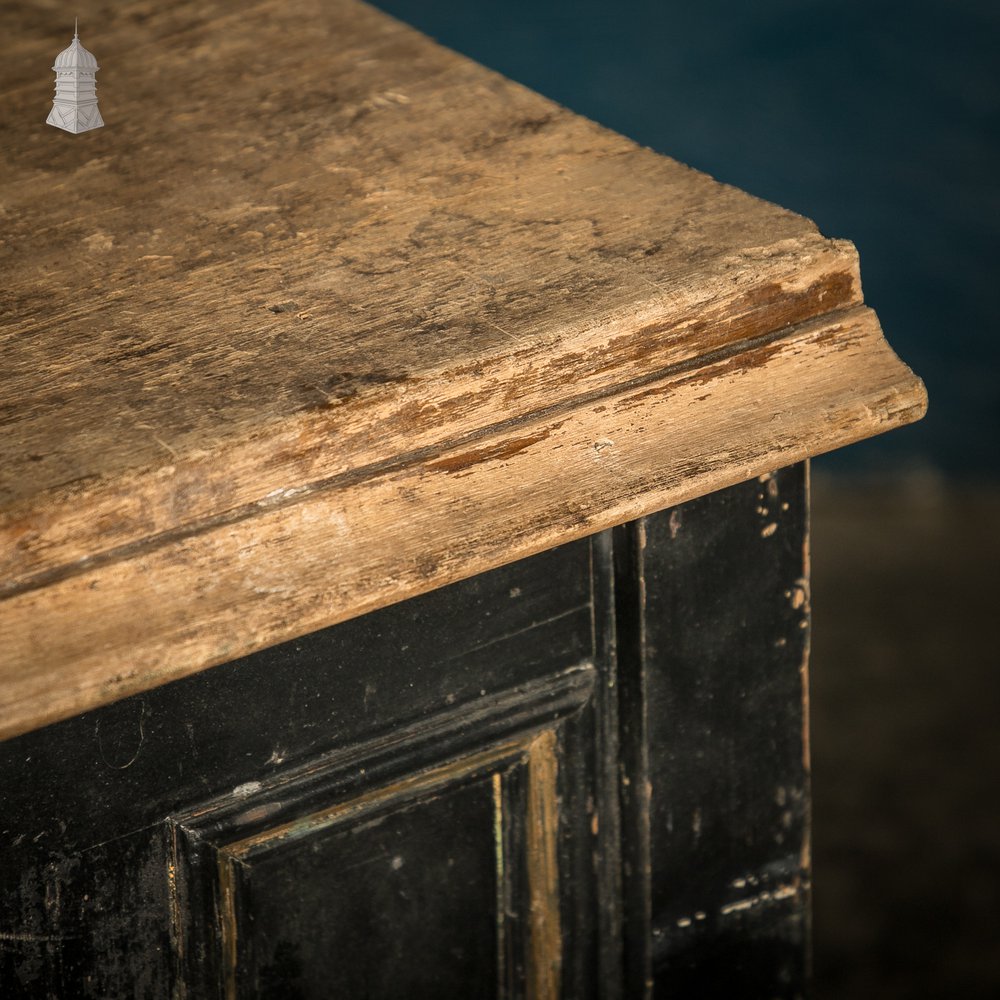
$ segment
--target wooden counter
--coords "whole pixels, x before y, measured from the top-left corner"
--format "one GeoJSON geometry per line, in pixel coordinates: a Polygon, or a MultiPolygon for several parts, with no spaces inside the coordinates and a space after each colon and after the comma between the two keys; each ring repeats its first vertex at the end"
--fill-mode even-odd
{"type": "Polygon", "coordinates": [[[356,2],[123,5],[111,19],[81,9],[82,39],[97,53],[104,129],[76,136],[42,126],[51,84],[44,68],[65,39],[56,14],[10,4],[2,15],[5,36],[19,39],[5,54],[0,374],[4,425],[0,448],[0,734],[9,736],[918,418],[925,408],[922,385],[892,354],[862,296],[854,247],[822,237],[810,222],[642,148],[438,46],[386,16],[356,2]]]}
{"type": "MultiPolygon", "coordinates": [[[[0,68],[0,737],[8,738],[7,808],[24,818],[6,869],[21,887],[0,910],[0,953],[23,947],[1,970],[28,989],[73,989],[81,975],[94,995],[209,995],[256,995],[291,952],[243,954],[244,924],[286,918],[240,908],[278,893],[238,887],[285,843],[383,805],[486,780],[496,811],[499,912],[530,914],[497,932],[499,995],[646,995],[652,977],[701,969],[700,837],[737,868],[716,871],[709,895],[727,929],[783,905],[801,927],[808,871],[804,680],[808,619],[804,470],[774,471],[922,416],[924,387],[888,347],[862,293],[854,246],[821,236],[811,222],[640,147],[459,56],[356,0],[81,5],[81,41],[96,54],[103,128],[77,136],[46,126],[53,56],[71,39],[61,12],[36,3],[7,4],[0,12],[5,51],[0,68]],[[343,768],[406,745],[406,764],[393,764],[366,792],[343,768]],[[123,967],[117,911],[142,925],[148,965],[123,967]],[[107,750],[119,715],[136,723],[136,757],[107,750]],[[695,834],[681,851],[666,829],[683,798],[695,834]],[[666,650],[698,683],[686,690],[661,662],[666,650]],[[755,679],[731,686],[726,666],[746,660],[755,679]],[[694,935],[689,958],[678,964],[675,935],[694,935]],[[744,698],[781,740],[746,720],[744,698]],[[161,763],[133,764],[148,743],[161,763]],[[694,794],[726,774],[727,791],[694,794]],[[322,694],[336,715],[309,714],[322,694]],[[583,963],[595,947],[601,973],[583,963]]],[[[426,808],[428,845],[457,827],[426,808]]],[[[328,903],[301,887],[316,919],[335,925],[328,903]]],[[[463,817],[489,813],[470,790],[463,817]]],[[[362,908],[382,882],[351,889],[362,908]]],[[[800,930],[779,946],[802,957],[800,930]]]]}

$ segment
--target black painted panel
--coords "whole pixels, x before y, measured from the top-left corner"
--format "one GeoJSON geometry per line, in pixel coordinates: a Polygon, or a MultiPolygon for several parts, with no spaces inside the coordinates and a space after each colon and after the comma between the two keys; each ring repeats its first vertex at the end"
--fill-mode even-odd
{"type": "Polygon", "coordinates": [[[657,991],[667,995],[734,995],[713,992],[717,983],[737,984],[742,997],[796,996],[804,981],[803,920],[807,875],[803,862],[807,832],[807,774],[804,756],[804,665],[807,642],[808,608],[805,557],[806,493],[802,466],[705,497],[645,521],[643,554],[645,613],[642,641],[649,755],[652,952],[657,991]]]}
{"type": "Polygon", "coordinates": [[[241,864],[241,884],[247,887],[249,899],[237,901],[240,940],[251,944],[240,952],[239,997],[295,997],[303,1000],[429,998],[466,996],[488,998],[496,996],[498,972],[497,885],[498,880],[493,791],[489,776],[473,784],[438,792],[405,807],[327,829],[241,864]]]}

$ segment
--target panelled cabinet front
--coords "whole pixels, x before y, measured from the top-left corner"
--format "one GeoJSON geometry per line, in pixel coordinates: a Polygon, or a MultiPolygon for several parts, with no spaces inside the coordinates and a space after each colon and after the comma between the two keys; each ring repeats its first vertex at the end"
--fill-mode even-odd
{"type": "Polygon", "coordinates": [[[3,743],[3,892],[0,913],[0,994],[5,997],[447,997],[796,996],[804,981],[807,787],[803,708],[807,613],[804,467],[798,466],[553,550],[3,743]]]}

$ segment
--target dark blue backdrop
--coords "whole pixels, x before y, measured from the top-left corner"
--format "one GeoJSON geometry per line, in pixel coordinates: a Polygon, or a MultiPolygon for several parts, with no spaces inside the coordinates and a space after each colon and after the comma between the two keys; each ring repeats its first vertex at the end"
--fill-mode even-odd
{"type": "Polygon", "coordinates": [[[983,0],[697,0],[378,0],[378,5],[447,44],[622,133],[724,180],[813,218],[825,234],[853,239],[860,251],[866,299],[878,312],[891,343],[926,381],[932,403],[923,423],[846,450],[825,462],[860,470],[874,465],[932,466],[952,474],[995,477],[1000,471],[1000,348],[995,306],[1000,215],[1000,1],[983,0]]]}

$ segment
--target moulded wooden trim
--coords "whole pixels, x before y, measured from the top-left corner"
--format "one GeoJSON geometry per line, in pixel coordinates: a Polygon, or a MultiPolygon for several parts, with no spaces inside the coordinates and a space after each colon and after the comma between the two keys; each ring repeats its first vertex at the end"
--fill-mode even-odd
{"type": "MultiPolygon", "coordinates": [[[[94,474],[27,495],[0,508],[0,597],[42,584],[161,534],[201,530],[211,521],[239,519],[291,503],[320,482],[367,478],[377,471],[410,464],[417,454],[446,456],[457,444],[491,440],[499,431],[557,408],[566,411],[632,382],[659,377],[666,368],[701,365],[716,352],[740,353],[758,337],[772,337],[790,324],[862,303],[856,251],[849,242],[827,240],[813,232],[800,240],[744,250],[732,264],[701,275],[696,285],[622,304],[615,298],[610,314],[573,313],[571,324],[534,331],[513,348],[508,342],[486,348],[471,361],[462,355],[383,382],[360,371],[351,394],[270,414],[264,402],[259,419],[235,428],[221,424],[209,446],[194,445],[183,436],[160,438],[155,462],[138,450],[133,469],[106,469],[101,454],[94,455],[94,474]]],[[[317,372],[330,366],[322,357],[315,358],[317,372]]]]}
{"type": "Polygon", "coordinates": [[[10,736],[480,572],[919,418],[927,403],[922,383],[888,349],[873,312],[856,306],[722,351],[564,410],[494,428],[481,438],[361,476],[317,484],[283,506],[137,545],[0,602],[0,683],[4,704],[0,735],[10,736]]]}

